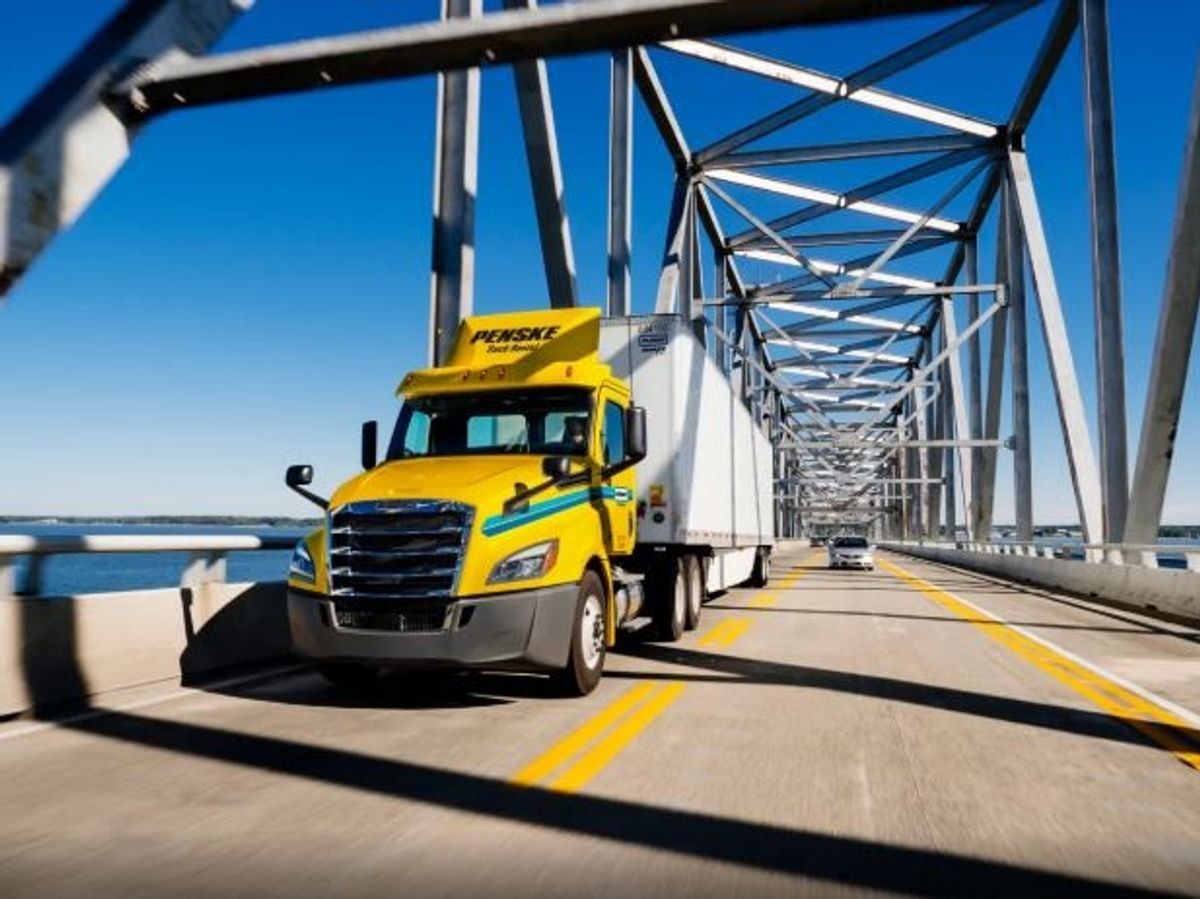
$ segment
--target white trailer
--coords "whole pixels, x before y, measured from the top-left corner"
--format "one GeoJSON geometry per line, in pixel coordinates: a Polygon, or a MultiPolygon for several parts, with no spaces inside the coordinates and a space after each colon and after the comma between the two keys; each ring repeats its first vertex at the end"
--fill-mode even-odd
{"type": "MultiPolygon", "coordinates": [[[[708,591],[718,591],[747,581],[759,587],[765,582],[768,558],[775,539],[773,505],[773,459],[769,438],[739,396],[739,392],[697,339],[690,322],[675,314],[602,319],[600,358],[632,386],[634,402],[646,408],[648,456],[638,464],[638,555],[644,561],[665,555],[703,559],[708,591]]],[[[647,573],[657,566],[642,564],[647,573]]]]}

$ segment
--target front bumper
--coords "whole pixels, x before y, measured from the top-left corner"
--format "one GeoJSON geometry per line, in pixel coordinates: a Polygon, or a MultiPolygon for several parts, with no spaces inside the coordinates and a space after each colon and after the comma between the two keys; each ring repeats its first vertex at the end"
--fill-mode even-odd
{"type": "Polygon", "coordinates": [[[288,614],[293,652],[315,660],[369,663],[383,667],[428,667],[501,668],[521,670],[547,670],[565,667],[568,659],[578,593],[576,584],[564,585],[503,594],[459,598],[452,603],[447,626],[444,630],[415,632],[358,629],[338,625],[332,597],[288,589],[288,614]]]}
{"type": "Polygon", "coordinates": [[[829,567],[834,568],[851,567],[856,568],[869,569],[873,568],[873,557],[867,556],[848,556],[846,557],[832,557],[829,561],[829,567]]]}

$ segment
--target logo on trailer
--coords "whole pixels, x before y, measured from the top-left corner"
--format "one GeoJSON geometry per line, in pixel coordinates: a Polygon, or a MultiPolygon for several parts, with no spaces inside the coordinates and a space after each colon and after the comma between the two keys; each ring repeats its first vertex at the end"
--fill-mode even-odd
{"type": "Polygon", "coordinates": [[[638,348],[645,353],[660,353],[666,350],[669,338],[666,328],[660,325],[649,324],[642,327],[637,338],[638,348]]]}

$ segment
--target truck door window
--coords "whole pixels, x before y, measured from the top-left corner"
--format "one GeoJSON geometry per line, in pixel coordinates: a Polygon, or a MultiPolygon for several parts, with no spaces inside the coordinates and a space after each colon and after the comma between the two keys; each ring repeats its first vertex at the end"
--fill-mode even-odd
{"type": "Polygon", "coordinates": [[[602,428],[603,461],[605,465],[609,465],[619,463],[625,459],[625,445],[624,430],[625,416],[624,411],[618,404],[606,400],[604,407],[604,414],[602,428]]]}
{"type": "Polygon", "coordinates": [[[403,450],[403,455],[407,457],[424,455],[428,453],[430,425],[430,420],[427,414],[418,410],[414,410],[404,437],[403,450]]]}

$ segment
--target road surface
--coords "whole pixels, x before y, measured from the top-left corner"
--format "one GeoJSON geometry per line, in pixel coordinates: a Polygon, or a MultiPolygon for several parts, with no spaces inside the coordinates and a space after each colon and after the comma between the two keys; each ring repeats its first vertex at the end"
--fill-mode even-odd
{"type": "Polygon", "coordinates": [[[339,691],[302,666],[199,689],[164,688],[103,700],[106,708],[58,723],[11,721],[0,725],[0,895],[389,896],[704,896],[1200,894],[1200,632],[1075,600],[1038,594],[925,562],[881,554],[873,572],[827,572],[821,551],[804,548],[778,554],[767,590],[735,590],[710,600],[698,630],[672,645],[633,641],[611,655],[601,688],[586,700],[553,698],[539,677],[488,675],[437,681],[390,679],[364,695],[339,691]]]}

